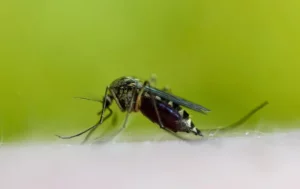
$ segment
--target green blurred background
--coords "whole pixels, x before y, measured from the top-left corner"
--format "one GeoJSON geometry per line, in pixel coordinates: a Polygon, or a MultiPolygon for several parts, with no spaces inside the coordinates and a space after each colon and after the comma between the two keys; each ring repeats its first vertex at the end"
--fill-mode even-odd
{"type": "MultiPolygon", "coordinates": [[[[96,113],[100,110],[101,104],[72,98],[76,96],[101,99],[106,86],[118,77],[130,74],[147,80],[154,72],[158,77],[157,87],[170,86],[173,93],[210,108],[212,112],[206,116],[191,111],[195,123],[199,129],[214,128],[227,125],[238,119],[266,99],[271,103],[240,128],[246,130],[258,128],[263,131],[281,128],[291,129],[296,127],[300,116],[299,85],[300,80],[299,45],[300,1],[292,0],[281,1],[275,0],[230,1],[188,0],[183,1],[135,0],[122,1],[106,0],[88,0],[84,1],[74,0],[13,0],[0,2],[1,27],[0,34],[0,66],[1,88],[0,129],[2,140],[6,142],[29,140],[57,140],[54,134],[70,135],[82,130],[98,121],[96,113]]],[[[140,114],[136,114],[131,117],[127,132],[133,136],[153,134],[163,132],[140,114]]],[[[116,127],[120,126],[124,115],[118,112],[116,127]]],[[[102,129],[113,128],[111,120],[104,124],[102,129]]],[[[115,104],[114,110],[118,110],[115,104]]]]}

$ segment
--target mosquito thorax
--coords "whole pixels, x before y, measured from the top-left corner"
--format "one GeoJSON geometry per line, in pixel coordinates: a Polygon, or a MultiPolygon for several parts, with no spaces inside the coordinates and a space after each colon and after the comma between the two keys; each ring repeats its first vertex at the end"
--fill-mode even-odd
{"type": "Polygon", "coordinates": [[[130,107],[130,103],[132,102],[134,95],[136,96],[139,90],[136,86],[141,84],[140,80],[136,78],[132,77],[120,77],[112,82],[109,87],[110,92],[119,106],[122,110],[128,110],[132,107],[130,107]]]}
{"type": "Polygon", "coordinates": [[[126,76],[122,77],[121,77],[115,80],[110,84],[110,88],[117,88],[127,86],[135,86],[135,85],[140,83],[140,80],[134,77],[126,76]]]}

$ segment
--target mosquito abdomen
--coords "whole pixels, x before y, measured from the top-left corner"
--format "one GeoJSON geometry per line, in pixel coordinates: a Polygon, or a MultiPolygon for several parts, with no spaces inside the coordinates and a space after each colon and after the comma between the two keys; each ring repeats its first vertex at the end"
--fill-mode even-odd
{"type": "MultiPolygon", "coordinates": [[[[202,136],[201,132],[196,128],[195,127],[193,123],[190,119],[191,118],[184,118],[179,112],[179,111],[174,108],[170,105],[165,102],[158,100],[154,100],[156,104],[159,116],[161,120],[163,127],[164,127],[174,132],[188,132],[186,133],[192,132],[197,135],[201,135],[202,136]]],[[[140,110],[144,116],[146,116],[148,119],[157,124],[160,125],[159,121],[152,99],[149,97],[144,96],[142,99],[140,110]]]]}

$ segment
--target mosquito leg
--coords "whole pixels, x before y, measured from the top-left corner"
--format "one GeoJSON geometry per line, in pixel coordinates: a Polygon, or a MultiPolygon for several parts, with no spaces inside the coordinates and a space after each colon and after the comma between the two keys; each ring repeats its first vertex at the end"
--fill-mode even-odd
{"type": "MultiPolygon", "coordinates": [[[[146,86],[150,86],[150,82],[149,81],[145,81],[141,90],[138,95],[136,102],[135,111],[138,111],[141,104],[141,98],[143,93],[146,86]]],[[[160,117],[158,111],[154,96],[150,93],[149,92],[153,105],[155,110],[158,117],[159,124],[162,129],[163,125],[160,117]]]]}
{"type": "MultiPolygon", "coordinates": [[[[175,103],[171,102],[167,101],[169,100],[165,100],[161,99],[172,106],[175,110],[180,111],[181,109],[179,105],[175,103]]],[[[162,91],[169,93],[171,93],[171,88],[168,86],[166,86],[162,88],[162,91]]],[[[185,140],[187,140],[175,134],[171,131],[164,129],[173,135],[181,139],[185,140]]],[[[192,131],[190,130],[186,132],[188,132],[188,133],[192,131]]]]}
{"type": "Polygon", "coordinates": [[[98,127],[99,123],[100,125],[100,120],[98,123],[91,127],[77,134],[69,136],[65,136],[55,135],[58,137],[62,139],[69,139],[80,136],[81,135],[97,127],[98,127]]]}
{"type": "MultiPolygon", "coordinates": [[[[155,98],[152,93],[149,93],[152,101],[152,103],[154,107],[158,120],[160,128],[164,130],[170,134],[182,140],[186,140],[186,139],[182,137],[171,131],[165,127],[164,127],[160,116],[158,110],[157,105],[155,99],[155,98]]],[[[145,81],[144,86],[144,87],[146,86],[150,86],[150,82],[149,81],[145,81]]]]}
{"type": "MultiPolygon", "coordinates": [[[[136,101],[136,105],[135,109],[136,111],[138,110],[141,103],[141,97],[143,93],[146,86],[150,86],[150,82],[149,81],[145,81],[143,85],[143,87],[139,93],[136,101]]],[[[157,104],[156,104],[154,96],[150,93],[150,95],[155,111],[158,118],[158,120],[160,128],[166,129],[165,128],[162,123],[161,118],[158,111],[157,104]]]]}
{"type": "Polygon", "coordinates": [[[162,91],[169,93],[171,93],[171,88],[167,86],[166,86],[162,88],[162,91]]]}
{"type": "MultiPolygon", "coordinates": [[[[81,135],[89,131],[91,132],[95,130],[101,123],[101,120],[99,120],[96,124],[89,128],[75,135],[69,136],[65,136],[55,135],[58,137],[62,139],[69,139],[80,136],[81,135]]],[[[108,116],[107,114],[106,118],[105,116],[102,122],[109,118],[111,116],[112,112],[113,111],[109,108],[108,108],[110,112],[108,116]]]]}
{"type": "MultiPolygon", "coordinates": [[[[86,143],[87,139],[88,141],[90,137],[101,123],[101,120],[98,120],[100,121],[96,124],[97,126],[91,129],[88,133],[84,139],[81,143],[82,144],[86,143]]],[[[108,115],[104,117],[102,122],[106,120],[111,117],[111,116],[113,113],[113,112],[108,106],[107,110],[108,108],[109,113],[108,115]]]]}
{"type": "Polygon", "coordinates": [[[213,135],[220,131],[226,132],[228,130],[233,129],[247,121],[252,116],[267,105],[269,104],[268,101],[266,101],[264,102],[252,110],[247,114],[239,120],[232,124],[222,128],[217,129],[213,129],[209,130],[209,135],[213,135]]]}
{"type": "Polygon", "coordinates": [[[118,132],[115,132],[112,134],[108,136],[104,137],[98,137],[93,140],[97,142],[93,142],[96,143],[108,142],[106,141],[111,140],[121,133],[126,127],[126,125],[127,125],[130,112],[126,112],[125,118],[121,128],[116,131],[118,132]]]}
{"type": "Polygon", "coordinates": [[[138,111],[140,106],[141,106],[141,99],[144,92],[146,86],[150,86],[150,82],[149,81],[145,81],[143,85],[143,86],[139,92],[137,97],[136,102],[134,109],[136,112],[138,111]]]}
{"type": "Polygon", "coordinates": [[[106,88],[104,97],[102,105],[102,110],[100,118],[100,122],[102,125],[104,112],[105,111],[108,98],[108,91],[109,87],[107,86],[106,88]]]}
{"type": "MultiPolygon", "coordinates": [[[[129,108],[126,113],[124,121],[121,128],[116,132],[114,134],[110,135],[109,139],[114,138],[118,135],[126,128],[128,121],[129,115],[131,112],[132,111],[135,97],[136,90],[133,90],[132,98],[130,102],[129,108]]],[[[94,140],[98,140],[102,138],[103,137],[98,137],[94,140]]],[[[106,141],[105,139],[104,141],[106,141]]]]}
{"type": "Polygon", "coordinates": [[[150,77],[149,82],[151,85],[156,86],[157,82],[157,78],[156,74],[152,74],[150,77]]]}
{"type": "MultiPolygon", "coordinates": [[[[150,77],[149,81],[150,85],[156,87],[157,83],[157,78],[156,74],[152,74],[150,77]]],[[[166,92],[171,93],[171,91],[170,87],[166,86],[162,88],[162,91],[166,92]]]]}
{"type": "MultiPolygon", "coordinates": [[[[58,137],[62,139],[69,139],[80,136],[81,135],[91,130],[97,129],[96,128],[100,125],[101,125],[103,121],[103,117],[104,111],[106,107],[106,98],[108,90],[108,87],[107,87],[105,92],[105,96],[103,104],[103,107],[100,119],[98,123],[91,127],[77,134],[70,136],[65,136],[55,135],[58,137]]],[[[80,99],[84,99],[86,98],[82,98],[80,99]]]]}
{"type": "MultiPolygon", "coordinates": [[[[90,137],[97,128],[99,125],[103,123],[104,116],[104,112],[106,108],[107,102],[107,101],[111,101],[110,100],[108,96],[108,91],[109,87],[107,85],[105,92],[104,99],[103,97],[102,109],[101,114],[100,112],[97,114],[100,114],[100,121],[98,122],[100,122],[97,126],[90,130],[86,137],[84,139],[82,143],[80,144],[84,144],[90,137]]],[[[105,118],[109,118],[111,116],[112,112],[112,111],[108,106],[107,108],[110,112],[108,116],[105,118]]],[[[112,102],[109,102],[109,106],[111,103],[112,102]]]]}
{"type": "Polygon", "coordinates": [[[132,98],[130,104],[129,109],[126,113],[125,119],[120,130],[115,134],[115,136],[117,135],[126,128],[128,121],[129,115],[131,112],[132,111],[135,99],[135,96],[136,90],[133,90],[132,98]]]}

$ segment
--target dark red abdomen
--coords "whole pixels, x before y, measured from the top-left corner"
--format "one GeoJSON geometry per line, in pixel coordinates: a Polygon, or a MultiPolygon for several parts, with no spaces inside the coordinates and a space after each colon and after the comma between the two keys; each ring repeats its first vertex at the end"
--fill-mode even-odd
{"type": "MultiPolygon", "coordinates": [[[[158,110],[158,113],[162,122],[163,126],[169,129],[174,132],[180,131],[185,132],[187,131],[187,128],[183,126],[185,124],[181,124],[182,118],[180,114],[173,107],[166,103],[158,100],[155,100],[156,105],[158,110]]],[[[151,98],[149,97],[144,97],[146,96],[142,97],[142,101],[141,105],[140,110],[144,116],[145,116],[153,122],[158,124],[160,126],[156,111],[155,110],[154,105],[151,98]]]]}

